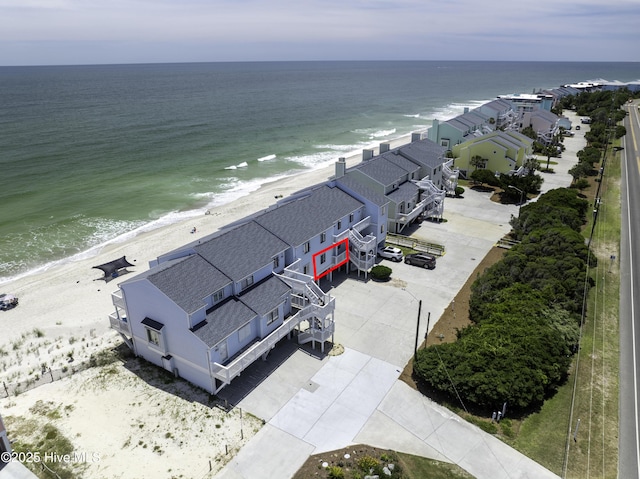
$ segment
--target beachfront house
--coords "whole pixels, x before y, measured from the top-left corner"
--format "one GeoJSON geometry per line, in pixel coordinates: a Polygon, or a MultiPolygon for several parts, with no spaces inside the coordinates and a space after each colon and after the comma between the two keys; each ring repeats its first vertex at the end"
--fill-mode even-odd
{"type": "Polygon", "coordinates": [[[522,120],[522,124],[526,127],[530,126],[537,135],[537,140],[544,145],[549,145],[554,141],[554,137],[560,132],[560,127],[570,131],[572,125],[569,119],[564,117],[559,116],[546,110],[537,109],[524,114],[522,120]]]}
{"type": "Polygon", "coordinates": [[[295,336],[300,344],[318,343],[324,353],[325,343],[333,339],[335,300],[317,285],[322,278],[331,279],[334,271],[354,267],[366,271],[374,265],[377,236],[365,233],[371,222],[363,203],[337,188],[324,184],[297,193],[267,209],[226,227],[218,232],[160,256],[150,264],[149,270],[119,284],[119,289],[112,296],[115,312],[110,315],[111,327],[119,332],[135,354],[213,393],[217,393],[257,359],[262,358],[283,338],[295,336]]]}
{"type": "Polygon", "coordinates": [[[324,277],[332,281],[333,272],[340,269],[347,271],[354,269],[366,272],[375,265],[376,226],[378,219],[373,220],[364,204],[353,196],[330,184],[321,184],[301,191],[281,201],[273,207],[254,216],[254,220],[287,243],[290,249],[286,259],[287,271],[306,275],[317,281],[324,277]]]}
{"type": "MultiPolygon", "coordinates": [[[[419,217],[441,217],[444,206],[444,199],[448,190],[454,190],[457,183],[457,172],[448,168],[451,160],[444,158],[444,148],[439,147],[429,140],[414,136],[412,142],[404,146],[391,150],[386,143],[380,144],[379,156],[374,156],[373,150],[364,150],[362,162],[348,169],[340,159],[336,165],[336,174],[333,180],[338,187],[366,202],[373,209],[377,208],[379,212],[378,222],[381,232],[385,232],[382,216],[386,216],[386,231],[398,234],[419,217]]],[[[384,245],[384,234],[379,239],[379,247],[384,245]]]]}
{"type": "Polygon", "coordinates": [[[485,168],[495,173],[514,174],[525,174],[524,167],[526,161],[534,157],[533,150],[533,139],[514,131],[496,131],[488,134],[468,140],[460,144],[454,145],[452,152],[454,157],[454,165],[459,168],[466,177],[477,168],[485,168]],[[478,156],[483,159],[484,163],[480,165],[472,165],[471,159],[478,156]]]}
{"type": "Polygon", "coordinates": [[[502,130],[506,131],[511,130],[518,129],[518,122],[519,116],[518,111],[514,109],[512,104],[508,101],[499,98],[488,102],[476,108],[474,111],[482,114],[487,117],[487,122],[491,125],[494,130],[502,130]]]}
{"type": "Polygon", "coordinates": [[[489,117],[481,112],[474,110],[469,112],[469,108],[465,108],[464,113],[451,119],[441,122],[437,119],[433,120],[432,125],[428,130],[427,135],[428,139],[445,148],[450,151],[453,146],[475,136],[479,136],[490,132],[494,130],[494,126],[489,122],[489,117]]]}
{"type": "Polygon", "coordinates": [[[554,98],[553,94],[541,92],[541,93],[526,94],[524,93],[504,95],[499,95],[498,98],[510,104],[520,118],[522,117],[524,113],[540,109],[543,110],[550,111],[554,104],[554,98]]]}
{"type": "Polygon", "coordinates": [[[320,291],[314,291],[313,299],[324,302],[322,307],[310,311],[292,306],[292,288],[277,276],[284,271],[284,258],[288,245],[255,222],[250,222],[220,232],[160,257],[149,270],[120,284],[120,290],[114,294],[115,313],[111,317],[112,327],[120,332],[137,355],[215,394],[256,359],[265,355],[283,337],[289,335],[307,319],[323,331],[311,339],[324,342],[332,332],[334,300],[320,291]]]}

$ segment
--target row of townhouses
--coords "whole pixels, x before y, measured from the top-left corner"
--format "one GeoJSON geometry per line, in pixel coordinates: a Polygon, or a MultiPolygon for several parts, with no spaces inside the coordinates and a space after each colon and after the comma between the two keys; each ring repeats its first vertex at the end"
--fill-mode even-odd
{"type": "Polygon", "coordinates": [[[434,120],[426,139],[415,133],[407,145],[391,150],[389,143],[382,143],[377,151],[364,149],[361,163],[348,168],[343,157],[336,162],[334,176],[324,183],[298,192],[266,209],[160,257],[150,263],[148,270],[122,282],[112,296],[115,311],[110,315],[110,323],[135,354],[213,393],[217,393],[254,362],[266,356],[282,338],[295,337],[300,344],[319,344],[323,352],[327,342],[332,341],[335,329],[335,299],[320,287],[321,281],[332,281],[335,272],[354,272],[366,276],[375,263],[378,248],[384,246],[387,233],[400,233],[419,217],[443,217],[445,195],[455,193],[459,173],[467,173],[472,156],[479,155],[488,161],[485,167],[497,172],[523,174],[526,160],[532,157],[533,140],[518,132],[531,125],[543,141],[550,140],[560,126],[570,129],[571,125],[549,111],[563,96],[578,93],[579,89],[566,86],[532,95],[514,95],[501,97],[447,121],[434,120]]]}
{"type": "Polygon", "coordinates": [[[336,164],[335,175],[326,182],[298,192],[257,213],[155,259],[146,271],[122,282],[112,296],[115,311],[110,315],[110,323],[135,354],[212,393],[217,393],[255,361],[266,356],[282,338],[295,337],[300,344],[319,344],[323,352],[327,342],[332,341],[335,329],[335,299],[320,288],[321,281],[331,281],[337,271],[366,274],[375,265],[377,249],[385,244],[387,231],[399,232],[421,215],[442,216],[446,194],[455,190],[458,173],[450,168],[451,159],[445,157],[445,148],[414,134],[411,143],[395,149],[381,143],[378,156],[371,150],[364,150],[362,162],[348,169],[342,157],[336,164]]]}
{"type": "Polygon", "coordinates": [[[537,141],[550,146],[562,129],[570,130],[572,126],[570,120],[550,112],[563,96],[579,94],[580,90],[570,86],[566,86],[531,94],[500,95],[497,99],[472,110],[465,108],[464,113],[456,117],[442,122],[435,119],[426,136],[436,144],[446,148],[454,159],[451,167],[457,169],[464,178],[471,168],[471,159],[476,156],[482,157],[485,161],[484,167],[498,173],[522,175],[526,173],[525,165],[527,160],[533,158],[533,140],[520,133],[524,128],[531,127],[537,135],[537,141]]]}

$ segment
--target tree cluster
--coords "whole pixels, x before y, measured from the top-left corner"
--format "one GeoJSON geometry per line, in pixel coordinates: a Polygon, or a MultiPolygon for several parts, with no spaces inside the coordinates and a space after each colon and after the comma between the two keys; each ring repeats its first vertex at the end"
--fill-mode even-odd
{"type": "Polygon", "coordinates": [[[612,139],[619,139],[627,133],[624,126],[617,124],[624,119],[626,112],[621,108],[633,95],[627,88],[614,91],[584,92],[577,95],[563,98],[560,102],[566,107],[570,107],[576,110],[577,114],[583,117],[589,117],[591,121],[589,131],[584,134],[589,145],[578,153],[579,162],[569,170],[575,182],[575,186],[585,186],[578,181],[589,176],[597,175],[594,165],[599,162],[602,152],[612,139]]]}
{"type": "Polygon", "coordinates": [[[465,404],[488,412],[508,401],[511,409],[520,411],[539,406],[566,379],[573,352],[578,342],[579,328],[588,262],[595,263],[579,231],[585,220],[588,204],[579,197],[576,190],[558,189],[542,195],[538,201],[522,208],[520,218],[513,220],[514,233],[522,242],[506,253],[503,259],[490,268],[473,283],[470,304],[470,317],[473,324],[460,331],[456,343],[436,344],[420,351],[414,365],[414,374],[429,388],[454,400],[459,397],[465,404]]]}
{"type": "Polygon", "coordinates": [[[515,202],[520,200],[521,193],[526,199],[526,195],[538,193],[543,182],[543,178],[534,172],[540,167],[536,160],[528,160],[526,166],[530,172],[524,176],[510,175],[502,173],[497,176],[489,170],[483,169],[477,169],[470,174],[470,180],[478,184],[484,184],[502,189],[502,199],[507,202],[515,202]]]}

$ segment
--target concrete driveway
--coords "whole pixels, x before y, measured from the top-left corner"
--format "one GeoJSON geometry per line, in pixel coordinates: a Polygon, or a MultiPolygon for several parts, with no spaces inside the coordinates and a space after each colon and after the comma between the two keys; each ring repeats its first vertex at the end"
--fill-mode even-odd
{"type": "MultiPolygon", "coordinates": [[[[263,478],[267,472],[272,477],[291,477],[309,456],[359,443],[406,452],[457,464],[478,478],[553,478],[557,476],[497,439],[463,420],[397,379],[414,351],[419,300],[423,300],[419,335],[420,343],[425,336],[427,314],[431,312],[431,328],[491,247],[510,230],[509,220],[519,212],[516,205],[503,205],[492,202],[489,194],[467,190],[462,198],[446,199],[444,222],[437,224],[425,222],[412,234],[419,238],[445,245],[447,254],[438,259],[436,270],[427,270],[399,263],[391,263],[393,280],[385,283],[336,278],[330,292],[336,297],[336,343],[345,347],[344,354],[315,358],[313,352],[290,345],[273,351],[264,366],[258,364],[254,377],[248,371],[219,394],[232,404],[265,420],[265,426],[216,477],[221,478],[263,478]]],[[[543,191],[571,184],[571,178],[567,171],[576,161],[575,153],[584,146],[582,129],[575,137],[565,139],[566,150],[552,174],[544,174],[543,191]]]]}

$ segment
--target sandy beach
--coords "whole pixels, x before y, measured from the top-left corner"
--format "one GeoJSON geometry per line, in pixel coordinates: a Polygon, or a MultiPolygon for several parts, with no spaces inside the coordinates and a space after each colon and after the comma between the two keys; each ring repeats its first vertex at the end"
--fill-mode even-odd
{"type": "MultiPolygon", "coordinates": [[[[148,262],[161,254],[213,232],[226,225],[274,204],[280,196],[285,197],[303,188],[323,182],[333,175],[334,167],[330,166],[265,184],[255,192],[194,218],[141,234],[125,242],[106,245],[96,256],[66,263],[0,285],[2,291],[19,297],[19,307],[0,313],[2,333],[0,337],[0,413],[7,421],[11,434],[11,417],[34,417],[44,424],[53,417],[60,418],[56,423],[77,450],[97,454],[101,460],[87,465],[82,477],[157,477],[172,468],[171,475],[177,477],[201,477],[209,471],[209,460],[213,472],[220,468],[232,455],[261,426],[256,418],[244,418],[244,428],[237,412],[229,413],[207,405],[206,394],[191,388],[178,392],[169,388],[158,388],[117,362],[104,367],[92,368],[58,380],[60,376],[88,363],[91,355],[121,345],[120,337],[109,327],[108,315],[114,311],[110,294],[116,290],[119,278],[104,282],[102,272],[92,267],[125,256],[133,265],[122,280],[148,269],[148,262]],[[163,421],[163,416],[179,408],[184,415],[177,428],[174,421],[163,421]],[[157,468],[145,467],[150,453],[156,458],[157,468]],[[189,463],[192,459],[198,464],[196,475],[189,463]],[[187,450],[190,460],[185,461],[187,450]]],[[[392,148],[410,142],[410,135],[390,142],[392,148]]],[[[347,158],[347,166],[361,162],[361,154],[347,158]]]]}

